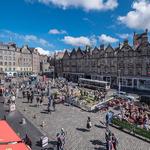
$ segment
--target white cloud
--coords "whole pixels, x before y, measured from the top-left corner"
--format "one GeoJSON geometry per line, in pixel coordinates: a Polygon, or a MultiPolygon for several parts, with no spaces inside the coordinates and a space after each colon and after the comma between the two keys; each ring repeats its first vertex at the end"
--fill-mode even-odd
{"type": "Polygon", "coordinates": [[[40,38],[34,35],[26,35],[15,33],[11,31],[7,30],[1,30],[0,32],[4,39],[5,38],[10,39],[10,37],[13,41],[14,39],[14,42],[19,40],[23,44],[27,43],[28,44],[32,44],[41,46],[46,47],[53,47],[53,44],[50,43],[46,40],[42,38],[40,38]]]}
{"type": "Polygon", "coordinates": [[[40,47],[36,47],[35,49],[37,49],[39,53],[45,55],[49,55],[51,53],[47,50],[44,50],[44,49],[40,47]]]}
{"type": "Polygon", "coordinates": [[[50,29],[48,33],[51,34],[66,34],[68,33],[64,30],[52,29],[51,30],[50,29]]]}
{"type": "Polygon", "coordinates": [[[126,39],[130,37],[131,35],[127,33],[122,33],[124,34],[117,34],[119,38],[120,37],[122,39],[126,39]]]}
{"type": "Polygon", "coordinates": [[[70,8],[68,7],[82,8],[87,11],[92,10],[112,10],[118,6],[118,1],[116,0],[24,0],[32,3],[36,1],[40,3],[42,3],[49,6],[52,4],[54,5],[62,8],[65,9],[70,8]]]}
{"type": "Polygon", "coordinates": [[[133,10],[128,12],[126,15],[127,16],[119,16],[118,19],[121,23],[125,24],[127,27],[135,29],[150,29],[150,1],[148,0],[136,0],[138,1],[134,1],[132,7],[133,10]]]}
{"type": "Polygon", "coordinates": [[[26,41],[31,41],[29,40],[33,41],[36,41],[37,39],[37,37],[33,35],[25,35],[24,38],[26,41]]]}
{"type": "Polygon", "coordinates": [[[65,42],[64,43],[74,46],[80,46],[91,45],[92,44],[89,38],[82,36],[79,37],[65,36],[63,40],[61,40],[65,42]]]}
{"type": "Polygon", "coordinates": [[[84,16],[83,21],[90,23],[91,25],[95,25],[95,23],[90,19],[86,17],[85,18],[84,16]]]}
{"type": "Polygon", "coordinates": [[[118,42],[118,39],[112,37],[105,34],[101,34],[103,35],[99,36],[99,40],[104,43],[114,43],[118,42]]]}

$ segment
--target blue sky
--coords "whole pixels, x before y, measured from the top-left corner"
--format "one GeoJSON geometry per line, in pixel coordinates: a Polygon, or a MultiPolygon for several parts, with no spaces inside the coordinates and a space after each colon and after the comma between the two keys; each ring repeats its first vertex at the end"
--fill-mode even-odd
{"type": "Polygon", "coordinates": [[[11,41],[15,42],[20,46],[27,43],[31,47],[40,47],[46,50],[52,51],[68,49],[79,46],[84,47],[85,45],[98,46],[103,43],[107,44],[110,43],[115,47],[118,43],[123,41],[124,38],[128,38],[131,44],[132,35],[134,31],[139,32],[143,32],[147,27],[150,31],[150,1],[148,0],[86,0],[44,0],[0,0],[0,42],[7,42],[11,41]]]}

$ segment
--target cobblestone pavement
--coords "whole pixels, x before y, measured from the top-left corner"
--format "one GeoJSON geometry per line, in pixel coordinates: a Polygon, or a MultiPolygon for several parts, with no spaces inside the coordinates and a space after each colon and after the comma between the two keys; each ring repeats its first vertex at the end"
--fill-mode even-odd
{"type": "MultiPolygon", "coordinates": [[[[55,141],[56,133],[59,132],[62,127],[66,130],[67,134],[65,148],[65,150],[105,150],[105,130],[103,126],[99,121],[104,121],[104,114],[99,112],[94,114],[95,113],[91,113],[85,112],[83,111],[78,108],[72,106],[56,105],[56,111],[51,113],[52,114],[47,114],[46,110],[47,108],[46,103],[47,99],[43,105],[38,108],[36,107],[35,102],[35,100],[33,104],[31,104],[26,103],[27,100],[25,99],[18,98],[16,103],[17,105],[17,109],[27,117],[40,131],[44,133],[49,137],[50,141],[55,141]],[[87,116],[91,117],[92,124],[92,128],[90,132],[86,130],[86,126],[87,116]],[[43,120],[44,121],[46,125],[42,128],[41,126],[43,120]],[[32,118],[36,113],[36,119],[32,118]],[[26,111],[23,110],[26,109],[26,111]]],[[[116,135],[119,141],[119,143],[118,150],[150,150],[150,143],[145,142],[139,139],[113,128],[111,128],[112,132],[116,135]]]]}

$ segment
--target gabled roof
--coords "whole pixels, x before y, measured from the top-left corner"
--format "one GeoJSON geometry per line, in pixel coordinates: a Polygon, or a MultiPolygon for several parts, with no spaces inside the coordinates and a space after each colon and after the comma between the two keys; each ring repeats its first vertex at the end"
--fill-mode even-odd
{"type": "Polygon", "coordinates": [[[64,55],[64,52],[58,52],[56,55],[56,59],[62,59],[64,55]]]}
{"type": "Polygon", "coordinates": [[[76,56],[76,51],[74,47],[70,54],[71,58],[73,56],[76,56]]]}
{"type": "Polygon", "coordinates": [[[100,50],[96,47],[95,47],[92,52],[92,54],[96,54],[100,52],[100,50]]]}
{"type": "Polygon", "coordinates": [[[106,53],[108,50],[111,50],[113,53],[114,51],[113,47],[109,44],[108,45],[105,50],[106,53]]]}
{"type": "Polygon", "coordinates": [[[28,45],[24,45],[21,49],[20,47],[20,52],[24,53],[32,53],[30,47],[29,49],[28,45]],[[28,50],[25,52],[24,51],[24,50],[28,50]]]}
{"type": "Polygon", "coordinates": [[[133,46],[130,46],[127,39],[126,39],[120,49],[119,47],[117,53],[121,52],[122,50],[122,52],[129,51],[133,51],[135,50],[131,47],[133,46]]]}
{"type": "Polygon", "coordinates": [[[82,55],[80,56],[84,55],[84,54],[80,47],[78,47],[76,54],[78,55],[82,55]]]}
{"type": "Polygon", "coordinates": [[[69,52],[66,50],[64,54],[63,58],[70,57],[69,52]]]}
{"type": "Polygon", "coordinates": [[[141,43],[135,50],[135,51],[139,51],[143,49],[145,47],[150,48],[150,43],[148,42],[146,43],[141,43]]]}

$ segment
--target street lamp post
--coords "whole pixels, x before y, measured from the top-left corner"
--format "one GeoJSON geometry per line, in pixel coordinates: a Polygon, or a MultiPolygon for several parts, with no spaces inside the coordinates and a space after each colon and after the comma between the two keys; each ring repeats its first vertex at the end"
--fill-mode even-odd
{"type": "Polygon", "coordinates": [[[121,70],[118,70],[119,75],[118,73],[119,77],[119,90],[118,88],[119,96],[120,96],[121,85],[120,82],[120,74],[121,70]]]}
{"type": "Polygon", "coordinates": [[[55,69],[56,65],[55,67],[56,63],[55,61],[56,57],[56,53],[54,53],[54,62],[53,75],[53,87],[54,85],[55,73],[55,69]]]}

